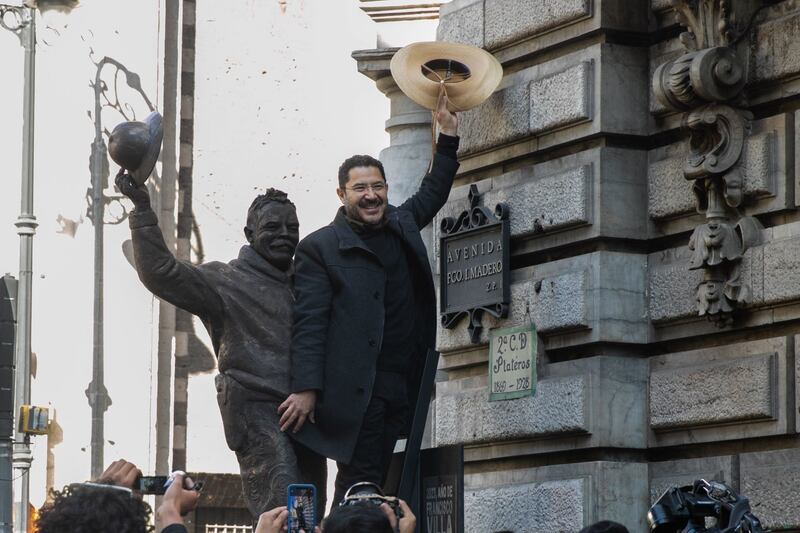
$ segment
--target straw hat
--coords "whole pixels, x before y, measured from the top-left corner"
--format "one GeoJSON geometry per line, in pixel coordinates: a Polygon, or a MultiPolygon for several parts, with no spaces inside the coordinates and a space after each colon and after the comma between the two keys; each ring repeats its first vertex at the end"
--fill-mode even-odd
{"type": "Polygon", "coordinates": [[[390,65],[392,75],[400,89],[410,98],[424,108],[435,110],[439,96],[442,90],[447,94],[450,112],[465,111],[481,104],[495,91],[503,76],[503,69],[500,63],[490,54],[484,50],[470,45],[440,42],[421,42],[409,45],[399,50],[394,56],[390,65]]]}
{"type": "Polygon", "coordinates": [[[154,111],[143,122],[133,121],[121,123],[115,127],[109,139],[109,154],[114,161],[129,173],[137,184],[141,185],[145,183],[154,168],[160,152],[163,135],[162,118],[160,114],[154,111]]]}

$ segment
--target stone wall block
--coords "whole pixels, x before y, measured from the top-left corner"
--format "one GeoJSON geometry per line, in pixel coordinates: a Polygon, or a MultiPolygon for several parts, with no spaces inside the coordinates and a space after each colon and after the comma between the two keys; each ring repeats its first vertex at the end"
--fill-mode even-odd
{"type": "Polygon", "coordinates": [[[678,260],[674,262],[662,263],[656,259],[664,253],[650,254],[650,264],[648,280],[649,290],[649,315],[652,323],[659,323],[664,321],[697,316],[696,291],[698,284],[702,281],[703,273],[699,270],[689,270],[687,261],[678,260]]]}
{"type": "Polygon", "coordinates": [[[763,250],[763,280],[764,302],[770,304],[792,301],[800,299],[800,234],[786,236],[788,238],[778,238],[764,245],[763,250]]]}
{"type": "Polygon", "coordinates": [[[484,47],[484,0],[464,2],[450,2],[440,7],[440,20],[437,30],[437,40],[441,41],[467,44],[478,47],[484,47]]]}
{"type": "Polygon", "coordinates": [[[563,71],[534,80],[530,82],[530,133],[539,133],[564,127],[581,122],[592,120],[593,72],[593,61],[584,61],[563,71]]]}
{"type": "Polygon", "coordinates": [[[800,42],[794,37],[800,33],[800,9],[795,2],[784,2],[777,6],[767,9],[766,20],[755,27],[751,40],[752,48],[752,56],[749,63],[751,70],[751,79],[757,82],[773,81],[792,76],[800,73],[800,42]]]}
{"type": "Polygon", "coordinates": [[[574,532],[584,527],[585,503],[587,496],[586,479],[568,479],[516,485],[493,487],[465,491],[464,503],[465,509],[465,531],[472,533],[481,533],[505,530],[519,532],[555,531],[574,532]],[[523,508],[527,512],[518,512],[523,508]]]}
{"type": "MultiPolygon", "coordinates": [[[[646,389],[649,365],[646,360],[604,356],[596,356],[573,361],[541,365],[534,396],[504,401],[488,401],[488,377],[485,372],[478,376],[437,384],[434,414],[434,446],[457,444],[472,445],[493,442],[528,440],[525,445],[517,444],[508,450],[495,449],[491,452],[476,452],[483,458],[497,458],[529,453],[545,453],[560,449],[570,449],[608,447],[645,448],[647,441],[646,389]],[[566,436],[577,436],[565,441],[566,436]]],[[[471,448],[467,453],[468,458],[474,455],[471,448]]]]}
{"type": "Polygon", "coordinates": [[[797,489],[800,484],[800,450],[794,449],[745,453],[740,456],[740,492],[750,500],[751,507],[765,528],[773,531],[794,530],[800,529],[800,493],[797,489]]]}
{"type": "Polygon", "coordinates": [[[650,378],[650,415],[651,427],[657,430],[718,424],[739,421],[775,418],[776,354],[765,354],[746,358],[678,369],[672,368],[652,371],[650,378]]]}
{"type": "Polygon", "coordinates": [[[522,137],[528,133],[530,108],[529,101],[529,89],[527,84],[509,85],[497,91],[480,106],[460,114],[459,121],[459,132],[461,136],[461,151],[465,153],[480,151],[496,145],[512,141],[522,137]]]}
{"type": "Polygon", "coordinates": [[[730,484],[734,484],[734,456],[723,456],[721,457],[709,457],[669,461],[653,462],[649,464],[650,488],[650,503],[654,503],[665,491],[673,487],[679,487],[690,484],[699,479],[713,480],[730,484]]]}
{"type": "Polygon", "coordinates": [[[586,383],[583,375],[565,378],[549,379],[538,382],[535,396],[513,400],[489,402],[487,387],[454,394],[437,394],[435,405],[436,420],[435,427],[435,447],[461,443],[468,444],[526,438],[539,438],[550,435],[588,432],[586,412],[586,383]]]}
{"type": "Polygon", "coordinates": [[[661,355],[650,358],[649,412],[651,429],[650,446],[664,446],[752,438],[761,436],[786,434],[790,429],[786,410],[787,392],[787,341],[785,336],[683,352],[661,355]]]}
{"type": "Polygon", "coordinates": [[[545,32],[590,16],[592,12],[592,0],[563,0],[556,2],[548,0],[486,0],[485,17],[486,46],[491,49],[541,33],[545,32]]]}
{"type": "MultiPolygon", "coordinates": [[[[488,329],[495,327],[507,327],[522,324],[532,320],[550,348],[595,342],[601,339],[616,342],[646,342],[647,334],[646,287],[646,256],[613,252],[596,252],[591,254],[569,258],[512,272],[511,299],[509,317],[500,321],[484,313],[480,343],[488,343],[488,329]]],[[[437,347],[441,351],[452,351],[472,348],[466,328],[467,320],[463,320],[454,328],[449,330],[439,326],[437,347]]]]}
{"type": "Polygon", "coordinates": [[[505,188],[492,190],[483,197],[483,205],[491,208],[498,203],[507,203],[510,208],[510,224],[511,236],[515,237],[591,223],[592,217],[592,195],[593,169],[591,165],[584,165],[558,174],[524,182],[505,188]]]}
{"type": "Polygon", "coordinates": [[[539,333],[544,334],[559,330],[589,327],[587,312],[587,295],[589,275],[586,271],[565,273],[561,275],[535,280],[532,287],[533,291],[529,298],[530,303],[530,311],[539,333]]]}
{"type": "Polygon", "coordinates": [[[612,520],[622,523],[631,531],[646,531],[645,517],[647,512],[647,464],[597,461],[589,463],[579,463],[465,475],[465,514],[466,532],[483,533],[495,531],[513,531],[517,533],[561,532],[575,532],[598,520],[612,520]]]}

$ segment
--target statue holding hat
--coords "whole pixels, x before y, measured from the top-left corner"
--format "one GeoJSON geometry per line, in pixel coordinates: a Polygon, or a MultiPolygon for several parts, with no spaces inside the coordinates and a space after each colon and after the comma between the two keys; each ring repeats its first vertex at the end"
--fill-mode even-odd
{"type": "MultiPolygon", "coordinates": [[[[243,496],[255,520],[263,512],[285,504],[287,486],[292,483],[313,483],[319,487],[325,487],[327,473],[325,459],[289,438],[279,430],[277,407],[289,394],[289,348],[291,337],[293,255],[299,239],[299,226],[295,206],[282,191],[271,189],[254,199],[247,213],[244,235],[247,242],[234,260],[195,265],[177,260],[165,244],[145,183],[157,159],[161,142],[161,117],[152,115],[143,123],[123,123],[113,130],[109,143],[109,154],[122,168],[116,178],[117,188],[135,204],[129,218],[135,267],[142,283],[156,296],[199,317],[209,332],[218,361],[219,374],[215,378],[217,397],[227,444],[236,455],[241,471],[243,496]]],[[[318,499],[318,512],[321,517],[325,507],[324,490],[318,499]]]]}

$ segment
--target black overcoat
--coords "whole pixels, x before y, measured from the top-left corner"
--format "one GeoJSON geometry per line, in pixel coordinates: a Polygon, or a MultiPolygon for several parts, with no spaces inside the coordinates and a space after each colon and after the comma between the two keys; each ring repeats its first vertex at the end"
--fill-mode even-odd
{"type": "MultiPolygon", "coordinates": [[[[295,300],[291,355],[291,391],[318,390],[314,425],[307,422],[295,436],[298,441],[319,453],[335,460],[347,463],[351,460],[365,411],[372,395],[377,359],[381,349],[384,326],[384,295],[386,276],[381,262],[349,225],[342,207],[332,223],[309,235],[298,244],[295,257],[295,300]]],[[[434,348],[436,333],[436,301],[430,262],[419,231],[431,221],[447,200],[458,166],[457,161],[437,152],[430,172],[425,176],[417,192],[398,207],[390,205],[386,208],[387,228],[399,235],[412,261],[412,286],[407,288],[415,294],[415,333],[408,341],[408,349],[412,352],[411,363],[406,375],[412,414],[419,389],[425,354],[434,348]]]]}

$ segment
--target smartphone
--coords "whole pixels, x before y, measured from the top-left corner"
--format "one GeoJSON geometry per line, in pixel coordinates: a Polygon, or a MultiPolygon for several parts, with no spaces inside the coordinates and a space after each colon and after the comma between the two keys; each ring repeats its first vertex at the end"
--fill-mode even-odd
{"type": "Polygon", "coordinates": [[[144,494],[163,495],[166,491],[168,486],[167,482],[170,476],[142,476],[137,479],[135,489],[144,494]]]}
{"type": "Polygon", "coordinates": [[[287,523],[288,533],[298,533],[302,531],[306,533],[312,533],[316,524],[316,489],[314,485],[308,484],[292,484],[287,488],[288,495],[287,508],[289,512],[287,523]]]}

